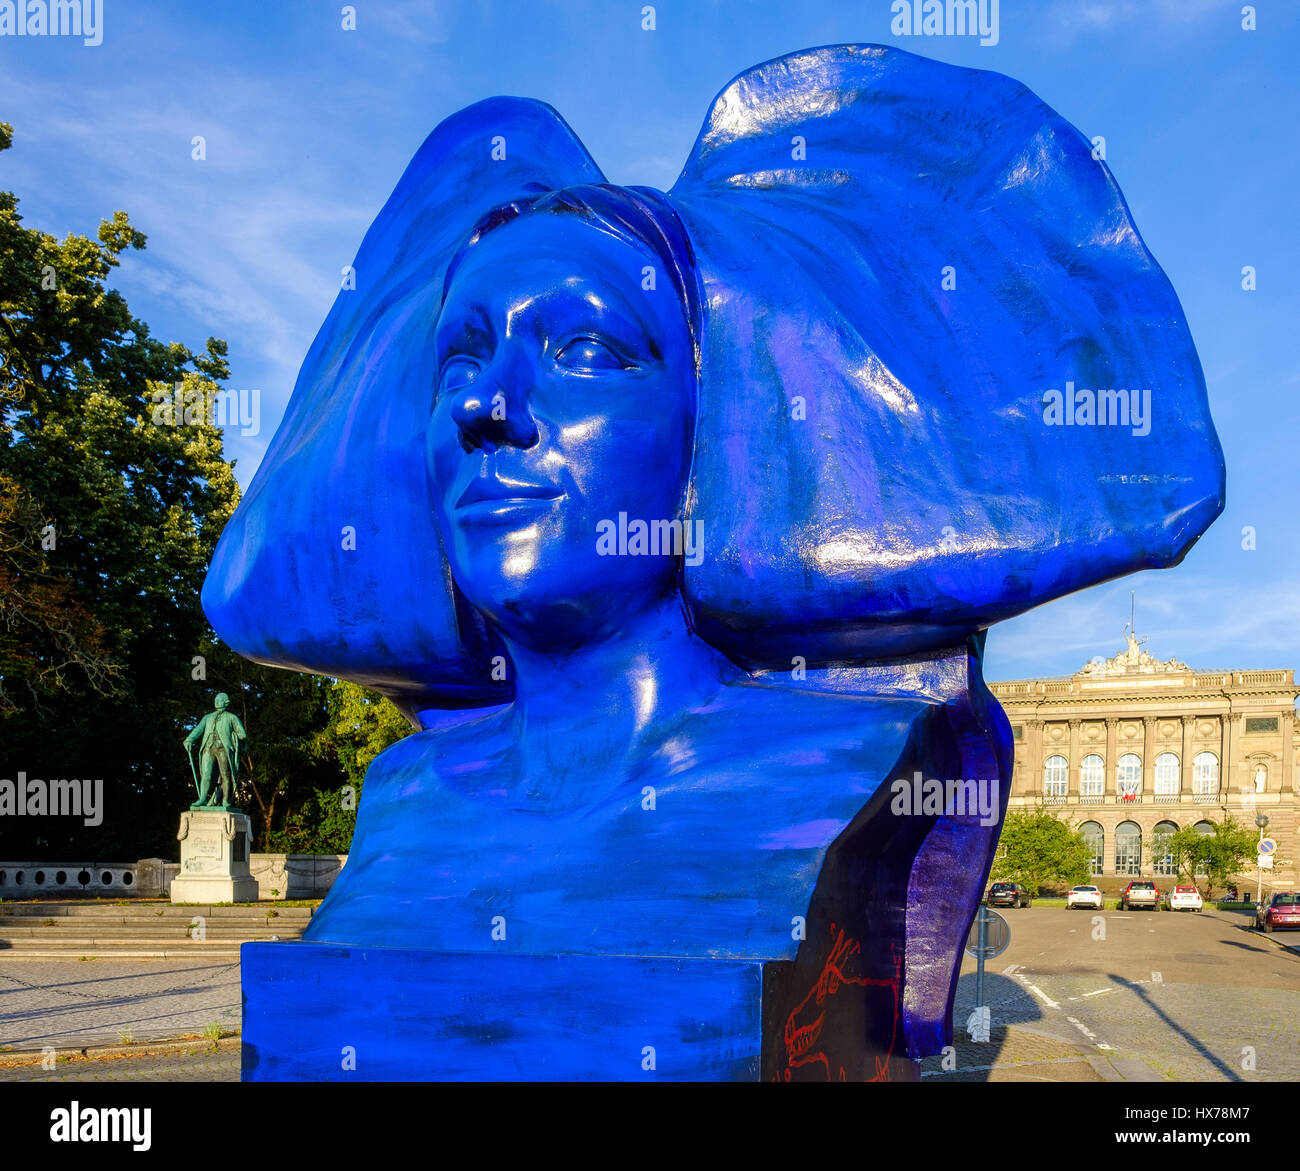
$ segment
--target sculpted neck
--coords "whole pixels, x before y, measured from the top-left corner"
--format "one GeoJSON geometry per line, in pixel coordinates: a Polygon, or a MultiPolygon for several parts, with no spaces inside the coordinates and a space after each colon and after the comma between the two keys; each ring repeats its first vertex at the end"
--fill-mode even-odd
{"type": "Polygon", "coordinates": [[[597,727],[608,733],[610,743],[634,740],[665,711],[677,711],[706,702],[727,681],[743,675],[731,662],[689,631],[680,599],[675,591],[649,609],[627,617],[614,634],[561,653],[536,649],[517,639],[506,638],[515,684],[515,714],[525,738],[543,733],[547,727],[577,722],[583,725],[584,750],[597,727]]]}

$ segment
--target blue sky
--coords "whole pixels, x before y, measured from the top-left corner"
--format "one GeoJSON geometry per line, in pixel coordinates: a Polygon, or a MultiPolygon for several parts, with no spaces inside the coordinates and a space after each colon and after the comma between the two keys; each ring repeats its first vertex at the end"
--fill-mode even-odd
{"type": "Polygon", "coordinates": [[[0,186],[18,193],[27,223],[54,233],[87,232],[118,207],[150,238],[147,252],[129,254],[113,279],[156,336],[199,348],[210,333],[230,342],[233,388],[262,391],[262,434],[226,437],[246,485],[278,424],[299,366],[366,229],[424,136],[445,116],[483,97],[504,93],[546,99],[569,121],[612,182],[671,186],[717,90],[745,67],[792,50],[834,42],[876,42],[1016,77],[1089,136],[1105,135],[1108,160],[1145,239],[1180,295],[1201,358],[1228,467],[1228,509],[1178,569],[1140,574],[1039,608],[990,632],[987,671],[991,679],[1074,672],[1091,654],[1116,652],[1135,589],[1139,631],[1159,657],[1177,656],[1197,668],[1300,667],[1300,586],[1296,537],[1297,399],[1300,395],[1300,224],[1296,213],[1300,163],[1300,3],[1261,0],[1255,31],[1243,31],[1237,0],[1001,0],[998,44],[980,47],[976,38],[892,36],[890,0],[664,0],[655,6],[655,31],[642,30],[642,4],[620,0],[360,0],[351,32],[334,0],[191,2],[105,0],[101,46],[63,38],[0,38],[0,118],[15,126],[15,148],[0,157],[0,186]],[[1242,266],[1257,267],[1257,291],[1241,289],[1242,266]],[[195,135],[206,137],[207,160],[190,158],[195,135]],[[1256,548],[1243,549],[1243,527],[1253,526],[1256,548]]]}

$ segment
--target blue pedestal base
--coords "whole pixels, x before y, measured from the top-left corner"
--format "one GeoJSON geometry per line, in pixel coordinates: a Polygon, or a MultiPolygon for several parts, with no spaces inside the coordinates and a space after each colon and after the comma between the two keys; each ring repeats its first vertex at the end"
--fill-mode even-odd
{"type": "Polygon", "coordinates": [[[289,942],[245,944],[241,951],[244,996],[243,1081],[535,1080],[758,1080],[762,1074],[764,969],[789,970],[790,964],[737,960],[459,953],[289,942]]]}

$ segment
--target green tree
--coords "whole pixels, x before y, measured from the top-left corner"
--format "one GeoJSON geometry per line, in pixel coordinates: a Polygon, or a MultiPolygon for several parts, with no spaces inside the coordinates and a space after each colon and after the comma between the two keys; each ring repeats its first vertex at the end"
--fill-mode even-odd
{"type": "Polygon", "coordinates": [[[342,680],[332,680],[327,694],[328,724],[318,738],[319,750],[337,760],[350,782],[359,791],[370,763],[384,750],[413,731],[409,722],[391,702],[376,693],[357,684],[342,680]]]}
{"type": "MultiPolygon", "coordinates": [[[[0,191],[0,777],[104,779],[104,824],[90,829],[78,819],[5,819],[0,828],[0,857],[175,856],[176,815],[192,798],[194,780],[179,741],[224,690],[250,733],[237,801],[254,817],[254,848],[346,851],[362,777],[371,759],[410,728],[390,703],[356,686],[246,662],[215,638],[198,603],[201,585],[219,535],[240,495],[211,406],[228,374],[226,343],[210,337],[201,353],[156,340],[107,281],[129,252],[143,249],[147,241],[120,210],[101,224],[94,238],[73,234],[61,241],[23,224],[14,194],[0,191]]],[[[12,128],[0,122],[0,152],[11,147],[12,128]]]]}
{"type": "MultiPolygon", "coordinates": [[[[213,686],[196,655],[236,672],[234,655],[214,642],[197,599],[220,530],[236,507],[239,489],[209,407],[228,373],[225,342],[210,337],[201,352],[156,340],[107,281],[128,253],[143,249],[147,241],[120,210],[102,222],[93,238],[72,233],[62,240],[23,224],[14,194],[0,191],[0,613],[0,777],[104,779],[103,825],[91,829],[75,818],[3,819],[0,855],[130,857],[175,853],[176,810],[192,786],[180,739],[211,703],[213,686]],[[178,387],[189,412],[178,417],[167,409],[178,387]]],[[[279,674],[258,694],[259,767],[315,785],[339,783],[342,773],[322,766],[314,742],[327,717],[322,685],[279,674]],[[272,745],[283,730],[295,762],[277,760],[272,745]],[[297,710],[277,723],[279,705],[297,710]]],[[[0,123],[0,151],[10,148],[12,130],[0,123]]]]}
{"type": "Polygon", "coordinates": [[[1043,885],[1070,885],[1088,881],[1090,850],[1082,834],[1041,806],[1032,809],[1009,812],[1005,819],[991,875],[994,880],[1009,880],[1018,882],[1036,894],[1043,885]]]}
{"type": "Polygon", "coordinates": [[[1230,815],[1221,822],[1211,822],[1213,833],[1204,833],[1195,826],[1184,826],[1167,837],[1166,852],[1173,857],[1179,876],[1195,886],[1199,877],[1204,875],[1207,898],[1216,887],[1226,887],[1229,878],[1242,870],[1244,864],[1255,857],[1258,835],[1254,829],[1240,825],[1230,815]]]}
{"type": "Polygon", "coordinates": [[[291,853],[348,853],[366,769],[378,754],[413,730],[404,716],[385,698],[356,684],[341,680],[330,680],[323,688],[327,724],[315,734],[314,753],[321,766],[342,774],[347,783],[336,787],[315,787],[306,792],[301,782],[287,795],[280,823],[267,834],[268,850],[291,853]]]}
{"type": "Polygon", "coordinates": [[[23,700],[34,705],[77,684],[110,695],[119,689],[120,666],[105,652],[106,631],[79,600],[73,582],[52,568],[44,546],[56,538],[54,529],[19,483],[0,473],[0,717],[21,713],[23,700]]]}

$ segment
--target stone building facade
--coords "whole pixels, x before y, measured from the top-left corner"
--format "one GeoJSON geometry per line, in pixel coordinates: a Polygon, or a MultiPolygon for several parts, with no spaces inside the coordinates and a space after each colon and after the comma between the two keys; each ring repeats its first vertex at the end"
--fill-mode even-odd
{"type": "MultiPolygon", "coordinates": [[[[1223,820],[1227,814],[1253,829],[1258,813],[1270,818],[1266,833],[1279,844],[1274,871],[1263,871],[1264,889],[1297,887],[1297,854],[1300,849],[1300,727],[1294,711],[1298,690],[1292,669],[1195,671],[1176,659],[1154,659],[1131,633],[1125,649],[1111,659],[1095,658],[1072,676],[988,684],[1012,723],[1016,758],[1008,810],[1044,803],[1082,830],[1093,849],[1093,870],[1106,890],[1136,877],[1170,880],[1174,870],[1159,848],[1159,837],[1177,827],[1223,820]]],[[[1253,866],[1239,876],[1241,889],[1254,892],[1257,872],[1253,866]]]]}

